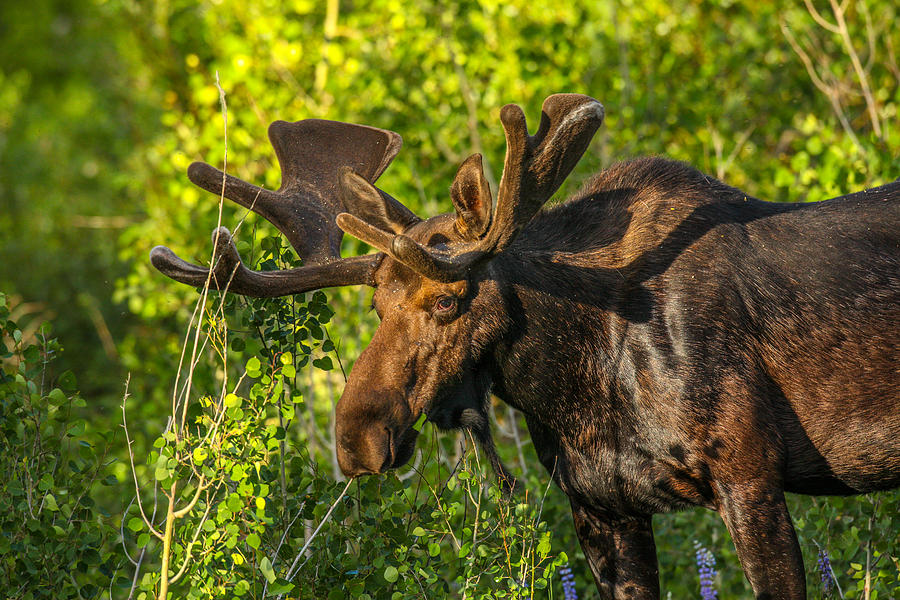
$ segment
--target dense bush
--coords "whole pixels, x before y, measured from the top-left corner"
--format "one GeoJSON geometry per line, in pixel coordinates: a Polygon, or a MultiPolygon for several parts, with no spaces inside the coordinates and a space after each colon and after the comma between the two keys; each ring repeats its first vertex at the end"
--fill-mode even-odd
{"type": "MultiPolygon", "coordinates": [[[[22,298],[14,319],[0,306],[4,340],[0,401],[3,407],[0,586],[10,597],[151,597],[160,591],[161,557],[167,554],[172,597],[257,597],[292,586],[289,597],[555,597],[593,597],[593,584],[572,529],[567,501],[539,465],[516,414],[498,405],[494,423],[502,456],[524,483],[527,494],[504,499],[465,438],[425,429],[412,468],[345,486],[333,459],[333,405],[348,369],[376,327],[366,290],[343,290],[265,302],[210,296],[191,317],[197,294],[152,272],[145,256],[157,242],[204,263],[219,212],[214,198],[189,185],[183,171],[193,159],[222,165],[227,150],[228,172],[274,189],[280,175],[263,131],[271,120],[319,117],[370,124],[403,133],[406,146],[379,184],[423,216],[449,210],[446,191],[460,161],[481,151],[496,182],[505,148],[498,110],[506,102],[522,103],[532,123],[544,96],[560,91],[588,92],[606,104],[608,120],[560,197],[601,167],[638,154],[667,154],[768,200],[817,200],[900,176],[897,7],[886,0],[843,3],[841,28],[833,11],[811,14],[806,6],[722,1],[571,3],[536,0],[461,2],[288,2],[142,3],[123,0],[37,0],[0,6],[0,289],[22,298]],[[218,79],[228,100],[228,129],[222,120],[218,79]],[[52,315],[59,343],[37,324],[52,315]],[[126,447],[121,406],[127,379],[125,410],[131,444],[126,447]]],[[[893,598],[898,592],[898,492],[856,498],[790,498],[812,595],[893,598]],[[827,562],[835,578],[821,580],[827,562]]],[[[664,598],[699,596],[701,577],[724,598],[750,594],[726,530],[711,511],[655,517],[664,598]]],[[[267,224],[249,215],[237,233],[241,252],[263,268],[290,265],[293,256],[267,224]]],[[[234,230],[245,214],[226,205],[222,222],[234,230]]],[[[360,242],[345,240],[344,255],[368,251],[360,242]]]]}
{"type": "Polygon", "coordinates": [[[116,546],[115,518],[104,512],[93,498],[106,486],[117,487],[117,478],[109,472],[111,448],[116,440],[91,431],[81,413],[87,402],[76,392],[76,380],[71,372],[54,373],[52,366],[62,347],[50,335],[50,325],[43,325],[32,339],[24,338],[22,329],[10,318],[7,296],[0,292],[0,416],[0,554],[0,587],[8,598],[98,598],[117,574],[125,572],[125,563],[116,546]]]}

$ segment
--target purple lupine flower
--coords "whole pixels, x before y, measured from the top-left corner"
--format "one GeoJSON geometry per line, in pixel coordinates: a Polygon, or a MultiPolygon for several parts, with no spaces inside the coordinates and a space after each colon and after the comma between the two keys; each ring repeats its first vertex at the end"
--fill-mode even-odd
{"type": "Polygon", "coordinates": [[[564,600],[578,600],[578,597],[575,584],[575,578],[568,563],[559,569],[564,593],[564,600]]]}
{"type": "Polygon", "coordinates": [[[717,572],[715,568],[715,559],[713,553],[702,545],[696,540],[694,544],[696,551],[696,563],[698,567],[700,583],[700,591],[702,600],[717,600],[718,596],[714,580],[716,576],[717,572]]]}
{"type": "Polygon", "coordinates": [[[522,590],[520,600],[531,600],[531,596],[528,595],[527,592],[529,590],[529,586],[526,584],[525,580],[516,580],[515,582],[520,589],[522,590]]]}
{"type": "Polygon", "coordinates": [[[823,594],[824,597],[830,597],[832,591],[834,586],[834,581],[829,557],[827,551],[824,549],[820,549],[818,553],[817,567],[819,572],[822,586],[823,594]]]}

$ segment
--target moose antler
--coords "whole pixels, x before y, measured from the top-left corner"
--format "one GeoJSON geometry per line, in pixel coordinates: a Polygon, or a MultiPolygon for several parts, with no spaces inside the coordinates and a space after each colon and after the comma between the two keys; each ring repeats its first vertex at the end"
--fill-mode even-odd
{"type": "MultiPolygon", "coordinates": [[[[592,98],[578,94],[554,94],[543,102],[540,126],[534,136],[529,136],[524,111],[515,104],[504,105],[500,115],[507,142],[507,151],[496,207],[489,228],[479,239],[442,251],[422,246],[406,235],[388,232],[351,213],[342,213],[337,216],[337,225],[346,232],[368,243],[430,279],[447,282],[462,279],[467,271],[507,248],[515,238],[559,187],[584,153],[604,117],[603,105],[592,98]]],[[[341,174],[342,195],[368,185],[361,176],[344,169],[341,174]]],[[[483,180],[480,158],[472,157],[461,168],[457,177],[473,178],[472,169],[476,169],[475,180],[483,180]]],[[[488,189],[485,183],[479,183],[477,187],[488,189]]]]}
{"type": "MultiPolygon", "coordinates": [[[[211,279],[209,270],[182,260],[166,247],[157,246],[150,253],[151,263],[165,275],[182,283],[202,286],[209,277],[213,287],[255,297],[271,297],[299,293],[323,287],[370,283],[371,275],[378,260],[377,256],[340,257],[341,229],[335,224],[335,216],[344,209],[337,194],[336,175],[340,168],[350,168],[370,185],[377,179],[394,158],[402,145],[402,138],[394,132],[360,125],[315,119],[308,119],[292,123],[277,121],[271,124],[268,133],[282,172],[282,184],[278,191],[266,190],[229,175],[205,163],[193,163],[188,170],[188,179],[203,189],[226,197],[266,218],[283,233],[303,260],[304,266],[287,270],[260,272],[250,270],[242,263],[228,228],[221,227],[213,232],[214,250],[211,279]]],[[[394,199],[382,193],[384,203],[398,207],[397,211],[408,211],[394,199]]]]}

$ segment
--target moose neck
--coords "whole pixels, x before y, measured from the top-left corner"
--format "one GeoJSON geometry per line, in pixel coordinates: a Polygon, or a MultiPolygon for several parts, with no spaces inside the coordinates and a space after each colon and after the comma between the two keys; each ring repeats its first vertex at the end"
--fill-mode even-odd
{"type": "Polygon", "coordinates": [[[616,367],[613,360],[615,341],[627,325],[622,309],[626,291],[625,282],[615,269],[581,266],[577,256],[567,256],[554,252],[508,252],[493,268],[499,280],[508,326],[506,334],[495,350],[494,392],[506,402],[526,414],[529,418],[547,422],[553,429],[570,427],[586,409],[594,412],[594,418],[604,418],[608,403],[597,401],[608,397],[614,383],[616,367]]]}

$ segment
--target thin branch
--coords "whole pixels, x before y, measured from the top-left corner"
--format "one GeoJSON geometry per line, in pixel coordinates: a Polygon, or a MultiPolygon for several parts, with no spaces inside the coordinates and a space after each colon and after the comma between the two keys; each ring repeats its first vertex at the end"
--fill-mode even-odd
{"type": "Polygon", "coordinates": [[[127,559],[136,567],[138,567],[138,562],[132,559],[126,545],[125,539],[125,535],[124,531],[125,523],[124,515],[128,515],[127,514],[134,502],[134,498],[132,498],[128,505],[123,513],[123,518],[120,522],[120,535],[122,547],[127,559]]]}
{"type": "Polygon", "coordinates": [[[137,564],[135,566],[135,571],[132,582],[128,598],[127,600],[131,600],[137,587],[141,569],[142,564],[144,559],[146,555],[146,547],[141,549],[137,564]]]}
{"type": "Polygon", "coordinates": [[[717,175],[719,179],[724,179],[726,172],[746,143],[756,128],[755,123],[743,131],[742,131],[732,150],[720,165],[717,165],[717,175]]]}
{"type": "MultiPolygon", "coordinates": [[[[215,83],[219,93],[223,123],[223,156],[222,185],[219,198],[216,230],[216,234],[213,245],[213,261],[220,242],[220,236],[226,185],[227,170],[228,138],[227,104],[224,91],[220,84],[218,71],[216,71],[215,83]]],[[[194,369],[197,363],[198,350],[201,327],[199,321],[195,333],[190,363],[191,367],[188,372],[187,379],[183,393],[181,406],[182,412],[180,425],[173,423],[176,440],[180,439],[181,431],[185,425],[187,411],[188,399],[192,385],[194,369]]],[[[210,286],[213,275],[212,265],[207,273],[207,277],[198,304],[200,315],[204,314],[210,286]]],[[[175,407],[173,402],[173,421],[176,416],[175,407]]]]}
{"type": "Polygon", "coordinates": [[[523,476],[527,475],[528,469],[524,456],[523,449],[523,445],[520,434],[518,424],[518,419],[514,409],[510,406],[507,406],[513,438],[516,448],[521,471],[523,476]]]}
{"type": "Polygon", "coordinates": [[[135,489],[137,501],[142,519],[150,532],[162,541],[164,536],[155,529],[151,521],[146,516],[142,503],[140,495],[140,486],[137,477],[130,437],[128,431],[126,416],[126,404],[128,396],[128,386],[130,382],[130,372],[126,380],[122,405],[123,425],[125,432],[126,442],[135,489]]]}
{"type": "Polygon", "coordinates": [[[877,54],[876,47],[876,33],[872,22],[871,15],[865,2],[861,2],[860,5],[865,20],[866,34],[868,46],[868,58],[864,70],[868,73],[873,65],[877,54]]]}
{"type": "Polygon", "coordinates": [[[354,480],[350,478],[341,493],[328,510],[319,524],[298,553],[287,573],[286,580],[290,582],[306,561],[298,567],[297,564],[299,560],[304,554],[321,529],[330,517],[334,510],[343,498],[354,480]]]}
{"type": "Polygon", "coordinates": [[[399,480],[404,481],[410,478],[416,474],[420,465],[422,461],[422,453],[420,450],[416,455],[416,457],[411,467],[405,472],[397,476],[399,480]]]}
{"type": "Polygon", "coordinates": [[[329,67],[330,67],[328,53],[330,44],[336,33],[339,10],[339,0],[327,0],[326,5],[326,12],[323,30],[323,39],[320,59],[315,68],[314,83],[314,89],[320,97],[319,100],[323,100],[324,92],[327,82],[329,67]]]}
{"type": "Polygon", "coordinates": [[[204,476],[201,474],[195,494],[191,501],[187,505],[180,509],[173,512],[173,515],[176,519],[184,516],[190,512],[196,504],[202,491],[208,488],[211,484],[211,482],[204,483],[204,476]]]}
{"type": "Polygon", "coordinates": [[[475,96],[466,73],[458,58],[457,54],[453,46],[454,34],[451,28],[452,16],[444,10],[439,16],[444,33],[442,37],[445,47],[450,55],[452,65],[460,86],[460,91],[467,109],[467,126],[471,143],[474,150],[482,155],[483,172],[491,190],[497,190],[497,182],[491,169],[489,160],[485,153],[479,129],[477,114],[477,104],[475,96]]]}
{"type": "Polygon", "coordinates": [[[845,132],[857,148],[861,154],[866,154],[866,150],[859,141],[852,129],[835,90],[820,78],[809,56],[801,47],[784,21],[781,21],[781,27],[782,31],[791,46],[803,63],[814,85],[824,93],[831,103],[832,107],[842,126],[845,132]]]}
{"type": "Polygon", "coordinates": [[[835,25],[827,21],[818,11],[813,5],[810,0],[803,0],[809,13],[820,26],[829,31],[836,34],[840,34],[840,29],[835,25]]]}
{"type": "Polygon", "coordinates": [[[207,506],[205,511],[196,527],[194,535],[192,539],[185,549],[185,557],[182,565],[178,572],[173,577],[169,579],[169,584],[173,584],[177,582],[185,572],[191,560],[191,555],[192,549],[203,529],[203,526],[209,515],[213,503],[209,502],[209,498],[207,494],[207,506]]]}
{"type": "Polygon", "coordinates": [[[882,138],[881,122],[877,110],[877,105],[871,90],[867,74],[863,68],[857,52],[852,42],[844,16],[844,9],[834,0],[830,0],[831,5],[839,28],[839,32],[844,44],[846,50],[850,57],[853,66],[861,85],[874,131],[878,138],[882,138]]]}

